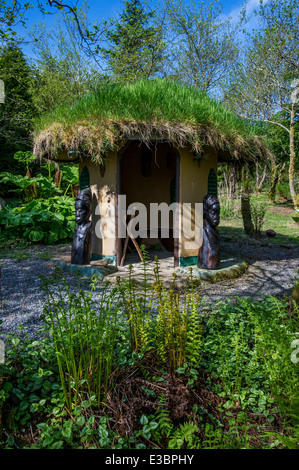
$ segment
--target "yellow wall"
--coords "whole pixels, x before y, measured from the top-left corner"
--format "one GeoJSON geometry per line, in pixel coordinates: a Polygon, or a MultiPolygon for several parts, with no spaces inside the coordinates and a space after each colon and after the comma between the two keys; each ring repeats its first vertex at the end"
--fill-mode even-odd
{"type": "Polygon", "coordinates": [[[112,223],[113,228],[115,231],[115,221],[117,196],[116,191],[117,157],[117,152],[111,152],[107,158],[106,165],[106,170],[103,178],[100,173],[100,169],[99,165],[92,162],[88,159],[82,159],[79,164],[79,170],[80,174],[85,165],[89,171],[90,177],[90,185],[93,197],[93,215],[92,219],[93,225],[92,253],[94,254],[106,256],[116,256],[116,238],[103,238],[97,237],[96,233],[104,231],[103,229],[107,230],[106,224],[103,218],[108,216],[108,217],[112,223]],[[95,214],[95,211],[100,212],[95,214]]]}
{"type": "MultiPolygon", "coordinates": [[[[100,175],[100,167],[87,159],[82,159],[79,164],[80,173],[86,164],[90,175],[90,184],[93,196],[93,230],[92,253],[105,256],[116,256],[117,238],[97,238],[96,233],[100,226],[99,222],[101,217],[107,217],[111,222],[115,230],[116,221],[117,185],[117,152],[112,152],[107,156],[105,177],[100,175]],[[100,207],[101,214],[95,215],[96,206],[100,207]]],[[[181,238],[179,248],[179,257],[190,257],[197,256],[202,240],[201,238],[197,245],[191,248],[187,246],[188,240],[183,236],[182,227],[183,221],[182,203],[191,203],[191,218],[194,223],[194,203],[201,203],[208,190],[208,178],[211,167],[217,172],[217,152],[210,148],[206,148],[204,152],[208,157],[202,159],[199,167],[197,161],[194,160],[189,148],[178,148],[180,155],[180,196],[181,212],[180,216],[181,232],[181,238]]],[[[151,184],[151,177],[147,178],[141,176],[140,158],[138,158],[138,147],[132,147],[128,157],[132,158],[131,163],[126,165],[126,151],[124,152],[120,193],[127,194],[127,206],[132,202],[143,202],[147,207],[150,202],[164,202],[169,203],[169,183],[175,172],[175,164],[170,171],[164,168],[165,160],[157,157],[157,162],[160,168],[156,165],[154,156],[152,163],[152,172],[158,187],[153,191],[151,184]]]]}
{"type": "Polygon", "coordinates": [[[207,193],[208,189],[208,179],[209,173],[212,167],[217,172],[217,152],[212,148],[206,147],[203,152],[206,157],[202,158],[200,162],[200,166],[198,166],[198,162],[194,160],[189,148],[185,147],[186,148],[178,148],[181,157],[180,174],[180,192],[181,214],[181,237],[179,249],[179,257],[189,257],[198,255],[198,249],[202,243],[202,233],[197,247],[189,249],[186,245],[188,241],[183,235],[182,227],[184,222],[183,218],[182,205],[184,203],[191,203],[191,219],[194,224],[195,203],[202,203],[204,197],[207,193]]]}

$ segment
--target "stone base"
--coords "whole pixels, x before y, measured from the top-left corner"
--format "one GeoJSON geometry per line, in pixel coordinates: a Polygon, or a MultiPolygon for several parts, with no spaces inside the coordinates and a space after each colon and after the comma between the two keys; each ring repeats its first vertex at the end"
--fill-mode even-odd
{"type": "Polygon", "coordinates": [[[62,261],[58,259],[51,260],[58,266],[62,269],[74,273],[79,273],[82,275],[90,278],[95,275],[98,276],[99,280],[103,280],[107,276],[117,271],[117,269],[115,266],[107,265],[109,263],[105,262],[106,266],[100,265],[100,266],[92,264],[88,265],[76,265],[66,261],[66,260],[62,261]]]}
{"type": "Polygon", "coordinates": [[[197,265],[182,267],[180,267],[180,272],[183,274],[190,275],[190,268],[192,268],[192,274],[193,278],[199,279],[205,281],[215,282],[226,279],[239,277],[241,275],[247,270],[248,266],[245,260],[230,253],[221,252],[221,258],[220,265],[219,269],[213,270],[198,268],[197,265]]]}
{"type": "MultiPolygon", "coordinates": [[[[162,252],[158,254],[160,263],[161,277],[166,284],[171,283],[173,272],[177,275],[178,283],[183,284],[188,276],[190,276],[190,267],[192,271],[193,278],[202,281],[217,282],[226,279],[239,277],[246,271],[248,266],[245,260],[230,253],[221,252],[221,257],[220,268],[216,270],[199,269],[196,265],[187,265],[174,268],[174,258],[167,252],[162,252]]],[[[82,275],[88,277],[96,275],[102,280],[107,277],[105,280],[115,282],[117,277],[123,278],[127,278],[129,274],[128,265],[132,264],[134,269],[133,272],[133,278],[137,281],[143,282],[143,266],[137,254],[128,255],[127,264],[123,267],[117,267],[109,263],[107,259],[96,260],[92,260],[89,265],[77,265],[71,264],[71,254],[63,254],[57,259],[51,260],[61,268],[74,273],[78,272],[82,275]]],[[[156,264],[152,261],[148,265],[149,272],[152,276],[156,264]]],[[[153,258],[155,254],[151,254],[151,258],[153,258]]]]}

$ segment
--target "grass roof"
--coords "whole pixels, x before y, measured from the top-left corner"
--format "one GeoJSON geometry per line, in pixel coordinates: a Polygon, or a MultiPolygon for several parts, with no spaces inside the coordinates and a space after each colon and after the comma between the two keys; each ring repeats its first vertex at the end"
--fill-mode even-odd
{"type": "Polygon", "coordinates": [[[153,140],[163,139],[176,146],[183,147],[190,144],[193,151],[198,152],[207,144],[219,150],[229,152],[234,159],[251,158],[255,156],[263,156],[269,152],[261,137],[256,136],[257,130],[250,122],[240,119],[220,103],[213,100],[206,94],[194,89],[167,79],[157,79],[153,80],[142,80],[125,84],[109,84],[101,87],[97,92],[86,95],[72,107],[64,106],[58,107],[35,121],[34,146],[34,153],[39,157],[55,158],[60,151],[79,151],[90,156],[95,161],[101,161],[109,150],[116,150],[128,139],[135,138],[147,143],[153,140]]]}

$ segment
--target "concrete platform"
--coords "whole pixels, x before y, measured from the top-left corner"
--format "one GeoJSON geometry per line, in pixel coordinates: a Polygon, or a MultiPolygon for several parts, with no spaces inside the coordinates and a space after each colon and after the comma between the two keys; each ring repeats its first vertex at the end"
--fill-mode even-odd
{"type": "MultiPolygon", "coordinates": [[[[154,281],[154,269],[156,268],[155,257],[157,256],[159,260],[160,276],[165,285],[170,285],[173,280],[173,274],[176,274],[176,283],[178,287],[182,287],[186,280],[187,276],[190,276],[190,268],[192,268],[192,274],[193,278],[202,281],[216,282],[221,280],[239,277],[246,271],[248,266],[245,260],[230,253],[222,252],[220,268],[216,270],[209,270],[197,268],[197,266],[179,267],[174,267],[174,259],[173,254],[165,250],[161,251],[150,251],[147,266],[148,277],[154,281]]],[[[129,278],[129,266],[132,265],[132,278],[140,282],[143,280],[144,268],[137,253],[131,253],[127,255],[124,266],[118,268],[112,265],[102,266],[91,265],[81,266],[70,264],[70,254],[65,253],[60,256],[52,260],[58,266],[70,272],[79,272],[84,276],[91,277],[96,274],[101,280],[116,282],[117,277],[124,279],[129,278]]]]}
{"type": "MultiPolygon", "coordinates": [[[[235,278],[240,276],[247,270],[248,266],[244,259],[236,256],[230,253],[221,252],[221,262],[219,270],[209,270],[197,268],[197,266],[179,267],[174,267],[174,259],[172,253],[163,251],[159,252],[149,252],[150,258],[147,267],[149,274],[152,275],[156,266],[154,259],[155,255],[159,257],[160,277],[166,285],[171,283],[173,280],[173,274],[176,274],[176,283],[179,288],[185,283],[187,276],[190,276],[190,268],[192,268],[192,275],[194,279],[198,279],[204,281],[216,282],[224,279],[235,278]]],[[[125,265],[124,267],[119,267],[117,272],[107,276],[104,280],[116,281],[116,277],[127,278],[129,274],[129,265],[133,266],[132,277],[137,280],[142,280],[143,270],[143,265],[136,253],[127,255],[125,265]]]]}

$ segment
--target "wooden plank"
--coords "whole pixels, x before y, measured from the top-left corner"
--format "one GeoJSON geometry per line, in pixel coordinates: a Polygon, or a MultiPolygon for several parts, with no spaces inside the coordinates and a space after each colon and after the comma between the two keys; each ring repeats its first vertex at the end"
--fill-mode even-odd
{"type": "MultiPolygon", "coordinates": [[[[173,233],[174,235],[177,229],[179,234],[181,230],[181,227],[179,227],[180,217],[179,211],[181,210],[179,205],[180,201],[180,154],[176,149],[176,201],[177,205],[176,210],[174,216],[174,222],[173,233]]],[[[179,238],[177,237],[175,238],[174,239],[174,267],[178,267],[179,265],[179,238]]]]}
{"type": "Polygon", "coordinates": [[[128,245],[129,238],[129,234],[127,232],[127,234],[124,247],[121,260],[120,264],[121,268],[124,264],[126,253],[128,245]]]}
{"type": "Polygon", "coordinates": [[[120,266],[123,266],[124,264],[126,254],[128,246],[129,239],[131,239],[133,243],[142,262],[143,262],[143,259],[142,254],[138,245],[138,244],[133,236],[130,232],[130,223],[133,219],[135,216],[136,215],[131,215],[129,222],[127,226],[127,234],[124,247],[122,256],[120,264],[120,266]]]}

